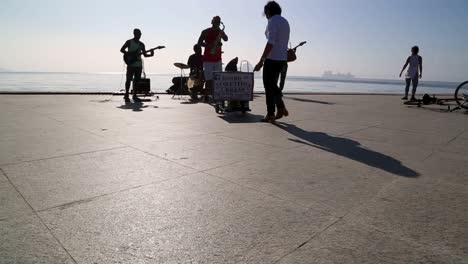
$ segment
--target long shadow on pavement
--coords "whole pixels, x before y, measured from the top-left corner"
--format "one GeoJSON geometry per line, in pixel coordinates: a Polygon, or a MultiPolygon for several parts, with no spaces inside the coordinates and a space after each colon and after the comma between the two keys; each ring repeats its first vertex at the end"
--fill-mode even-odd
{"type": "Polygon", "coordinates": [[[304,130],[292,124],[280,123],[278,121],[277,126],[300,139],[290,139],[290,140],[336,154],[367,165],[376,168],[380,169],[393,174],[405,177],[418,177],[419,173],[403,165],[399,160],[375,151],[362,147],[360,143],[354,140],[345,138],[332,136],[322,132],[313,132],[304,130]]]}
{"type": "Polygon", "coordinates": [[[314,103],[321,104],[330,105],[334,105],[334,103],[327,102],[323,101],[314,100],[310,99],[298,98],[294,97],[284,96],[285,100],[286,99],[302,102],[314,103]]]}

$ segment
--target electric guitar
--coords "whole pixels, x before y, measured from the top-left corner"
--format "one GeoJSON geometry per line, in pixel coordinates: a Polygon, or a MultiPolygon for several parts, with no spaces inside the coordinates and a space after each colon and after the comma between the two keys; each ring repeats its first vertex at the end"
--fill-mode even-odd
{"type": "Polygon", "coordinates": [[[298,46],[297,44],[297,46],[292,49],[295,50],[299,47],[302,46],[308,42],[304,41],[302,42],[300,42],[298,46]]]}
{"type": "MultiPolygon", "coordinates": [[[[135,52],[128,52],[123,55],[123,59],[126,64],[126,65],[130,65],[137,61],[140,55],[141,56],[144,52],[142,51],[139,51],[135,52]]],[[[158,49],[162,49],[166,47],[164,46],[158,46],[156,47],[145,51],[147,52],[145,53],[150,52],[158,49]]]]}
{"type": "Polygon", "coordinates": [[[291,49],[288,49],[287,54],[287,60],[288,62],[292,62],[296,60],[297,59],[296,54],[296,49],[301,46],[307,43],[308,42],[304,41],[302,42],[298,45],[295,47],[291,49]]]}

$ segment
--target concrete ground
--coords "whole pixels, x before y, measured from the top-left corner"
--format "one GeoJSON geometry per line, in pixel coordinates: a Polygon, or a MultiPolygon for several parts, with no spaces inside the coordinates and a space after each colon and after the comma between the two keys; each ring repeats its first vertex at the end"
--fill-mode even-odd
{"type": "Polygon", "coordinates": [[[461,111],[447,113],[439,106],[421,108],[404,106],[398,96],[370,95],[288,95],[286,101],[291,115],[275,125],[257,122],[265,112],[264,98],[260,95],[251,104],[252,112],[244,117],[239,112],[219,117],[208,104],[193,104],[186,100],[173,100],[168,96],[125,105],[120,97],[89,95],[0,95],[0,263],[339,263],[468,263],[468,116],[461,111]]]}

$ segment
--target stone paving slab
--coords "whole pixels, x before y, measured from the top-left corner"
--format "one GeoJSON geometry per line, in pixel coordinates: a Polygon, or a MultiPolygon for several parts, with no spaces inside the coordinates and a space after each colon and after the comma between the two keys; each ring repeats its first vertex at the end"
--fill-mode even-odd
{"type": "Polygon", "coordinates": [[[28,204],[23,199],[20,194],[10,182],[4,177],[2,172],[0,172],[0,221],[5,219],[14,217],[22,215],[27,213],[31,213],[33,211],[28,204]]]}
{"type": "Polygon", "coordinates": [[[402,105],[399,96],[369,95],[293,95],[284,96],[291,115],[280,120],[276,126],[258,122],[265,113],[265,97],[256,94],[249,114],[231,113],[218,116],[211,105],[190,101],[187,96],[173,101],[170,96],[148,97],[141,102],[124,103],[121,96],[100,95],[1,95],[0,103],[0,263],[146,263],[468,263],[467,167],[468,121],[464,111],[446,112],[440,106],[418,107],[402,105]]]}
{"type": "Polygon", "coordinates": [[[56,240],[39,218],[34,215],[23,216],[0,221],[0,262],[5,264],[16,263],[36,263],[51,264],[76,263],[56,240]]]}
{"type": "Polygon", "coordinates": [[[335,221],[333,217],[286,202],[203,174],[196,174],[100,198],[88,203],[74,205],[41,212],[40,215],[69,252],[80,263],[103,262],[144,263],[271,263],[295,248],[335,221]]]}
{"type": "Polygon", "coordinates": [[[345,215],[355,207],[360,206],[362,202],[368,200],[376,195],[382,187],[394,181],[399,176],[383,174],[378,170],[357,162],[350,161],[344,158],[329,159],[327,154],[323,154],[317,151],[308,155],[291,151],[271,155],[268,159],[244,161],[207,171],[208,174],[219,177],[246,187],[260,191],[288,201],[293,201],[303,206],[334,215],[338,217],[345,215]]]}
{"type": "Polygon", "coordinates": [[[3,170],[35,210],[43,210],[49,208],[93,198],[99,196],[181,176],[195,172],[195,170],[128,148],[119,148],[114,150],[103,151],[24,163],[20,164],[5,166],[3,170]]]}
{"type": "Polygon", "coordinates": [[[429,180],[399,179],[393,183],[371,200],[348,216],[352,220],[366,225],[386,233],[390,233],[413,241],[419,244],[441,249],[461,257],[468,257],[468,237],[465,232],[468,224],[468,212],[467,208],[468,194],[468,187],[461,185],[429,180]]]}
{"type": "Polygon", "coordinates": [[[436,248],[427,248],[415,243],[413,243],[369,227],[352,224],[342,221],[331,227],[294,252],[282,259],[277,263],[286,264],[312,263],[329,264],[337,263],[362,264],[371,264],[378,263],[382,264],[405,263],[438,263],[442,264],[457,263],[468,263],[467,261],[436,248]]]}

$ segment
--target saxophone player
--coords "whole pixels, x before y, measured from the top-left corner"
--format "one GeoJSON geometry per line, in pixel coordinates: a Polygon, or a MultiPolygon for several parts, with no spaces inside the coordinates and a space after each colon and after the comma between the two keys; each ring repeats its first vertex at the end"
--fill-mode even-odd
{"type": "Polygon", "coordinates": [[[204,94],[205,96],[205,101],[208,101],[208,96],[213,94],[214,89],[213,72],[218,71],[222,71],[222,57],[221,59],[222,51],[221,47],[222,45],[222,41],[228,41],[228,37],[224,31],[224,24],[222,24],[220,16],[214,16],[211,22],[212,26],[202,31],[198,40],[198,44],[204,47],[203,63],[205,79],[206,82],[204,94]],[[220,25],[223,25],[223,29],[221,29],[220,25]]]}

